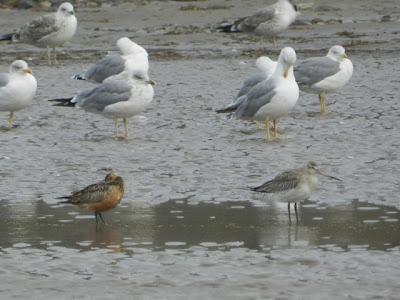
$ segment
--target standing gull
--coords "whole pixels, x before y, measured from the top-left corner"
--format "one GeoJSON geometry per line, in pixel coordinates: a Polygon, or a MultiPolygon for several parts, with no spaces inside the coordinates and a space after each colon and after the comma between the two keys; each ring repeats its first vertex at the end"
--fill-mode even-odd
{"type": "Polygon", "coordinates": [[[141,69],[137,70],[126,70],[119,74],[108,78],[101,84],[91,89],[86,90],[73,97],[49,100],[59,102],[54,106],[61,106],[78,107],[92,113],[96,113],[115,120],[115,138],[119,138],[118,131],[118,123],[119,119],[123,119],[125,130],[124,138],[128,139],[127,119],[142,112],[152,101],[154,94],[153,86],[155,82],[149,79],[147,72],[141,69]]]}
{"type": "Polygon", "coordinates": [[[273,71],[274,72],[277,65],[277,62],[270,59],[270,58],[266,56],[262,56],[257,59],[255,64],[256,64],[257,69],[261,72],[263,72],[268,76],[272,75],[273,71]]]}
{"type": "Polygon", "coordinates": [[[294,71],[295,77],[301,90],[319,95],[321,113],[325,113],[327,112],[325,100],[327,93],[333,92],[338,90],[344,86],[349,81],[352,76],[353,70],[353,63],[348,59],[344,48],[341,46],[336,45],[336,46],[331,47],[327,55],[323,57],[316,57],[307,59],[300,62],[295,66],[294,71]]]}
{"type": "MultiPolygon", "coordinates": [[[[243,83],[239,91],[236,96],[230,104],[225,108],[221,110],[217,110],[217,112],[225,112],[225,110],[229,111],[238,107],[246,98],[246,94],[255,86],[259,83],[267,79],[272,75],[276,68],[277,63],[266,56],[262,56],[257,59],[255,63],[257,68],[259,72],[248,77],[243,83]]],[[[258,120],[257,122],[257,127],[259,128],[258,120]]]]}
{"type": "Polygon", "coordinates": [[[289,221],[290,219],[290,203],[294,202],[295,213],[296,215],[296,220],[298,220],[297,207],[297,202],[303,201],[309,199],[318,182],[317,175],[322,175],[335,180],[341,181],[340,179],[323,173],[317,169],[317,164],[311,160],[305,167],[286,171],[278,175],[274,178],[257,187],[251,188],[251,190],[258,192],[276,195],[279,200],[282,201],[288,202],[288,207],[289,221]]]}
{"type": "Polygon", "coordinates": [[[242,86],[233,101],[230,105],[236,106],[246,98],[242,96],[244,96],[255,86],[259,83],[269,78],[274,72],[278,63],[273,61],[268,57],[262,56],[256,60],[256,66],[259,72],[253,75],[252,75],[243,82],[242,86]]]}
{"type": "Polygon", "coordinates": [[[8,120],[8,127],[12,129],[14,117],[14,112],[22,109],[30,105],[36,93],[37,87],[37,82],[26,62],[22,60],[15,60],[10,66],[9,73],[0,73],[0,111],[5,111],[10,112],[8,120]]]}
{"type": "Polygon", "coordinates": [[[148,55],[146,50],[126,37],[123,37],[118,40],[116,44],[122,53],[122,55],[118,54],[111,54],[106,56],[99,61],[84,72],[73,76],[73,79],[80,80],[87,80],[96,83],[100,83],[110,76],[116,75],[127,69],[133,68],[142,69],[147,73],[149,68],[148,55]]]}
{"type": "Polygon", "coordinates": [[[7,34],[0,36],[0,41],[5,40],[20,41],[24,43],[31,44],[38,47],[43,48],[47,47],[47,51],[49,64],[51,64],[51,48],[53,49],[54,57],[54,62],[56,62],[56,55],[55,48],[62,45],[66,42],[72,39],[75,34],[77,27],[77,20],[75,16],[74,8],[72,4],[68,2],[64,2],[58,8],[57,12],[44,15],[29,22],[24,25],[14,33],[7,34]]]}
{"type": "Polygon", "coordinates": [[[290,24],[294,22],[298,13],[298,9],[293,0],[279,0],[274,4],[266,7],[252,15],[238,20],[233,23],[223,23],[217,27],[217,31],[228,32],[255,32],[256,34],[270,36],[275,36],[288,28],[290,24]]]}
{"type": "Polygon", "coordinates": [[[97,225],[98,223],[98,217],[105,224],[102,214],[104,212],[115,208],[120,202],[124,194],[124,183],[122,178],[113,172],[112,173],[107,174],[104,180],[98,183],[90,185],[81,190],[73,192],[70,196],[60,197],[56,199],[68,199],[65,201],[59,202],[59,204],[70,204],[77,205],[82,208],[94,212],[97,225]]]}
{"type": "Polygon", "coordinates": [[[266,137],[266,141],[270,141],[270,132],[269,121],[272,120],[274,124],[274,137],[277,137],[277,123],[278,119],[288,115],[294,107],[298,99],[299,93],[299,89],[294,77],[293,70],[293,65],[296,60],[296,54],[293,48],[289,47],[285,47],[281,51],[275,71],[271,76],[252,87],[248,93],[244,95],[242,99],[236,101],[236,105],[228,105],[228,107],[215,111],[219,113],[226,113],[235,112],[235,116],[241,119],[265,122],[266,137]]]}

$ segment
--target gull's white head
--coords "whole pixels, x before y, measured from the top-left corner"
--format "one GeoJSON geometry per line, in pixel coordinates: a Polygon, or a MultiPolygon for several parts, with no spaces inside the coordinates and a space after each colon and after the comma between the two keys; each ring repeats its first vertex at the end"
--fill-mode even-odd
{"type": "Polygon", "coordinates": [[[148,73],[144,70],[141,68],[137,69],[133,69],[131,72],[133,80],[143,82],[146,84],[155,85],[155,81],[149,79],[148,73]]]}
{"type": "Polygon", "coordinates": [[[28,65],[25,61],[21,60],[15,60],[10,66],[10,73],[18,73],[16,72],[23,74],[32,74],[32,70],[28,67],[28,65]]]}
{"type": "Polygon", "coordinates": [[[137,54],[143,54],[147,55],[147,51],[142,47],[129,39],[130,38],[124,37],[118,40],[116,44],[117,46],[121,51],[124,55],[137,54]]]}
{"type": "Polygon", "coordinates": [[[69,16],[73,16],[75,14],[73,5],[72,4],[68,2],[63,2],[59,7],[57,11],[58,13],[63,15],[64,16],[68,17],[69,16]]]}
{"type": "Polygon", "coordinates": [[[344,47],[343,47],[339,45],[334,45],[336,46],[331,47],[328,52],[327,56],[332,59],[337,61],[341,61],[347,58],[344,47]]]}
{"type": "Polygon", "coordinates": [[[279,0],[278,3],[289,3],[293,8],[297,13],[298,11],[298,7],[295,0],[279,0]]]}
{"type": "Polygon", "coordinates": [[[277,63],[270,59],[269,57],[265,56],[260,56],[256,61],[256,65],[257,69],[261,71],[266,73],[271,74],[274,72],[277,63]]]}
{"type": "Polygon", "coordinates": [[[296,53],[294,49],[290,47],[286,47],[281,50],[278,61],[278,64],[282,66],[278,69],[283,71],[283,78],[287,78],[289,70],[290,70],[296,61],[296,53]]]}

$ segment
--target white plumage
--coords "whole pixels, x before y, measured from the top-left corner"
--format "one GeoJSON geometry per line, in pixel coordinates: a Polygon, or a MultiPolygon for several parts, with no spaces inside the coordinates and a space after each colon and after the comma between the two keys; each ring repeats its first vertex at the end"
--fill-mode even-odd
{"type": "Polygon", "coordinates": [[[36,93],[37,87],[37,82],[26,62],[22,60],[16,60],[11,64],[9,73],[0,74],[0,111],[5,111],[10,112],[8,120],[8,126],[11,128],[13,124],[14,112],[18,111],[30,105],[36,93]]]}

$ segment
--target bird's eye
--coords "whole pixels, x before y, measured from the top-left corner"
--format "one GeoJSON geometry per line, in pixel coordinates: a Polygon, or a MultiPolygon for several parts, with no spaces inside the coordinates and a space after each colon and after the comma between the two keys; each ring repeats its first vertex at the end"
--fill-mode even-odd
{"type": "Polygon", "coordinates": [[[67,10],[65,8],[61,8],[61,11],[65,12],[67,10]]]}
{"type": "Polygon", "coordinates": [[[143,76],[136,74],[135,73],[134,78],[139,80],[143,80],[143,76]]]}

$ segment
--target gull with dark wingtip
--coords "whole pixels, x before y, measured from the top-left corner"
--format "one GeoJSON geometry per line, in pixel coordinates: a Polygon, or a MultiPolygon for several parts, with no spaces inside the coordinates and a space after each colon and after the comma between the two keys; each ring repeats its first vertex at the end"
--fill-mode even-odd
{"type": "Polygon", "coordinates": [[[301,90],[309,93],[318,94],[320,102],[320,108],[321,114],[327,113],[326,102],[325,104],[326,93],[335,92],[344,86],[351,79],[353,72],[353,64],[347,57],[345,50],[342,46],[337,45],[330,48],[326,56],[309,58],[302,61],[295,65],[294,70],[295,77],[301,90]]]}
{"type": "Polygon", "coordinates": [[[313,190],[315,190],[318,180],[317,175],[321,175],[341,182],[341,179],[322,173],[317,167],[317,163],[310,161],[304,167],[283,172],[272,179],[259,186],[250,189],[253,191],[270,194],[277,196],[278,200],[288,202],[288,208],[289,220],[291,219],[290,214],[290,203],[294,203],[296,218],[298,222],[297,202],[300,202],[309,199],[313,190]]]}
{"type": "Polygon", "coordinates": [[[98,223],[98,217],[105,224],[102,214],[104,212],[115,208],[120,202],[124,194],[124,183],[122,178],[113,172],[112,173],[107,174],[104,180],[98,183],[90,185],[81,190],[73,192],[70,196],[60,197],[56,199],[68,199],[65,201],[59,202],[59,204],[70,204],[77,205],[81,208],[94,212],[97,225],[98,223]]]}
{"type": "Polygon", "coordinates": [[[48,101],[56,102],[55,106],[68,107],[77,107],[89,112],[99,114],[115,120],[115,139],[119,139],[118,129],[119,125],[118,121],[122,118],[125,130],[124,139],[127,140],[128,136],[128,118],[137,115],[146,109],[153,99],[154,93],[153,86],[155,82],[149,79],[147,71],[142,68],[139,69],[127,69],[120,74],[109,77],[96,87],[85,90],[72,97],[52,99],[48,101]]]}
{"type": "Polygon", "coordinates": [[[77,21],[73,5],[68,2],[63,2],[58,8],[57,12],[44,15],[29,22],[24,25],[14,33],[0,35],[0,41],[5,40],[18,41],[36,46],[36,47],[45,48],[47,47],[47,51],[49,64],[51,64],[51,48],[53,49],[54,57],[54,62],[56,62],[56,55],[55,48],[62,45],[66,42],[72,39],[76,32],[77,28],[77,21]]]}
{"type": "Polygon", "coordinates": [[[277,65],[272,75],[253,86],[247,93],[237,98],[235,101],[224,108],[216,110],[217,113],[235,113],[235,117],[245,120],[252,120],[261,122],[265,122],[266,138],[267,143],[270,139],[270,129],[269,122],[273,120],[274,126],[274,137],[278,137],[277,128],[277,123],[279,119],[289,114],[296,104],[299,96],[299,89],[294,77],[293,70],[293,65],[296,60],[296,53],[292,47],[286,47],[281,50],[277,65]]]}
{"type": "Polygon", "coordinates": [[[295,20],[298,13],[298,8],[294,1],[295,0],[279,0],[274,4],[266,7],[258,11],[254,14],[250,16],[242,18],[232,23],[226,22],[222,23],[217,27],[217,31],[226,32],[253,32],[260,35],[271,36],[275,36],[279,33],[287,29],[295,20]]]}
{"type": "Polygon", "coordinates": [[[93,65],[87,70],[81,73],[75,75],[71,78],[78,80],[87,80],[96,83],[102,83],[106,79],[112,76],[120,73],[127,69],[142,69],[147,73],[149,69],[148,53],[144,48],[132,41],[127,37],[119,38],[116,44],[122,54],[110,54],[106,56],[93,65]]]}

